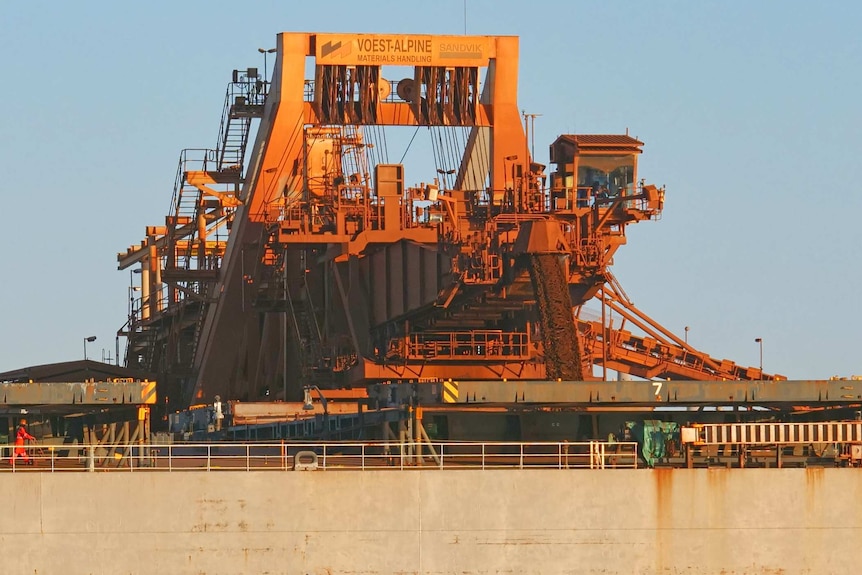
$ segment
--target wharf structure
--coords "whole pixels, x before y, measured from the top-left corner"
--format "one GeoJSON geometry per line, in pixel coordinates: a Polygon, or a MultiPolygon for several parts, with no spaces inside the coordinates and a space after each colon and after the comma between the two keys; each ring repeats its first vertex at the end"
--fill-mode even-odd
{"type": "MultiPolygon", "coordinates": [[[[6,557],[10,572],[53,572],[64,550],[76,561],[69,572],[190,573],[777,573],[852,572],[852,545],[862,539],[858,466],[862,465],[862,381],[856,378],[797,382],[700,351],[634,306],[609,269],[630,224],[660,219],[666,191],[639,178],[637,168],[644,143],[627,134],[563,134],[550,144],[547,166],[534,156],[534,120],[518,106],[518,38],[507,36],[286,33],[277,36],[273,69],[233,70],[214,148],[181,151],[169,214],[117,257],[120,270],[130,269],[130,314],[118,334],[126,339],[126,368],[147,375],[144,387],[128,397],[142,426],[133,435],[76,436],[84,451],[40,453],[35,468],[0,473],[0,487],[17,494],[12,511],[0,518],[0,541],[26,553],[6,557]],[[409,147],[419,132],[432,136],[426,165],[409,165],[388,151],[400,128],[409,147]],[[149,436],[150,408],[162,436],[149,436]]],[[[50,412],[33,386],[0,379],[10,426],[16,414],[50,412]]],[[[102,414],[119,411],[117,399],[93,409],[102,414]]],[[[124,398],[112,384],[138,383],[105,380],[110,397],[124,398]]],[[[81,405],[71,387],[69,415],[81,405]]]]}
{"type": "MultiPolygon", "coordinates": [[[[661,217],[666,191],[638,177],[638,159],[645,144],[628,134],[563,134],[550,143],[547,166],[536,159],[533,121],[518,105],[519,38],[510,36],[454,36],[288,32],[278,35],[272,72],[252,67],[232,71],[214,149],[183,149],[177,166],[171,211],[161,225],[147,226],[143,240],[118,254],[119,268],[132,270],[130,292],[138,295],[119,334],[127,339],[126,366],[155,374],[161,403],[173,413],[220,403],[243,412],[258,404],[260,421],[297,420],[317,409],[322,421],[300,433],[316,438],[391,439],[548,441],[618,438],[646,420],[667,419],[678,424],[853,420],[862,399],[856,381],[797,382],[700,351],[634,306],[609,269],[615,252],[626,243],[627,226],[661,217]],[[399,134],[408,150],[419,133],[431,139],[424,166],[400,163],[405,154],[389,152],[399,134]],[[607,382],[610,373],[626,376],[622,382],[607,382]],[[652,411],[663,406],[675,409],[658,417],[652,411]]],[[[194,433],[198,415],[176,417],[174,432],[194,433]]],[[[270,438],[296,438],[298,424],[273,431],[270,438]]]]}

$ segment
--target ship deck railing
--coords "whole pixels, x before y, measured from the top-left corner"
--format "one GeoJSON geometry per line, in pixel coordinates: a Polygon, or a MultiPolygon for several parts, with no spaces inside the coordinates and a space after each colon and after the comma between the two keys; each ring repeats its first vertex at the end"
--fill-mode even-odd
{"type": "Polygon", "coordinates": [[[477,470],[510,469],[629,469],[638,468],[637,443],[593,441],[574,442],[397,442],[279,442],[132,444],[95,445],[79,444],[45,446],[33,445],[25,447],[30,463],[20,456],[12,460],[10,455],[16,446],[2,446],[3,457],[0,472],[74,472],[115,471],[122,472],[245,471],[436,470],[472,469],[477,470]]]}

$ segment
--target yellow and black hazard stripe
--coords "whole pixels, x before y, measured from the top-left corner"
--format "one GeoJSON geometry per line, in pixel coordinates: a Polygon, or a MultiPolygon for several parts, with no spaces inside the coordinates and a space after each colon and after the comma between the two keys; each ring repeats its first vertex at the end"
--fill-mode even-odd
{"type": "Polygon", "coordinates": [[[156,404],[156,381],[144,381],[141,385],[141,399],[140,403],[147,404],[156,404]]]}
{"type": "Polygon", "coordinates": [[[458,382],[456,381],[448,380],[443,383],[442,399],[443,403],[457,403],[459,397],[458,382]]]}

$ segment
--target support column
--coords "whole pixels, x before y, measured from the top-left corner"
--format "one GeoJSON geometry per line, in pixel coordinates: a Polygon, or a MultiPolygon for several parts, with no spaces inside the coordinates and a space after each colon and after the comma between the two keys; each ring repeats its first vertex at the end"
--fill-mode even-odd
{"type": "Polygon", "coordinates": [[[423,461],[422,434],[421,436],[422,420],[422,408],[417,406],[413,411],[413,440],[416,447],[415,450],[415,458],[414,460],[417,465],[422,465],[423,461]]]}
{"type": "Polygon", "coordinates": [[[151,290],[150,279],[150,268],[142,263],[141,268],[141,319],[146,320],[150,318],[150,294],[151,290]]]}

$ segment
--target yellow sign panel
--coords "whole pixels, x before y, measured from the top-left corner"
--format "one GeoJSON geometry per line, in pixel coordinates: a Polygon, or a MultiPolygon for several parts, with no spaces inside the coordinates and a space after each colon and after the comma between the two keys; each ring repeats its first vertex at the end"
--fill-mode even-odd
{"type": "Polygon", "coordinates": [[[315,48],[316,63],[330,65],[389,65],[470,67],[487,65],[489,59],[495,57],[495,43],[493,37],[479,36],[388,35],[364,34],[317,34],[315,48]]]}
{"type": "Polygon", "coordinates": [[[141,383],[142,390],[141,391],[141,403],[152,404],[156,403],[156,381],[145,381],[141,383]]]}
{"type": "Polygon", "coordinates": [[[450,381],[443,382],[443,390],[442,397],[443,403],[458,403],[459,399],[459,386],[457,381],[448,380],[450,381]]]}

